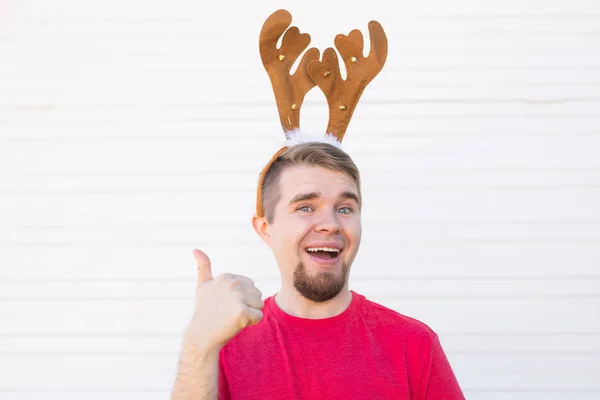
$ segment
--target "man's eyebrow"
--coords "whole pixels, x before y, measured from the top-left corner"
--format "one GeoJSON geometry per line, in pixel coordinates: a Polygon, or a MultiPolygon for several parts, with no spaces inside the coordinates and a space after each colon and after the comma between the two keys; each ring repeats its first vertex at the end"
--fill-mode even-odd
{"type": "MultiPolygon", "coordinates": [[[[312,200],[322,197],[322,193],[318,192],[311,192],[307,193],[300,193],[295,196],[290,200],[289,205],[295,204],[295,203],[303,201],[312,200]]],[[[360,200],[358,195],[352,191],[343,191],[339,197],[343,199],[347,199],[354,200],[358,204],[360,204],[360,200]]]]}
{"type": "Polygon", "coordinates": [[[350,191],[345,191],[339,196],[342,198],[354,200],[357,204],[360,204],[360,200],[358,195],[354,192],[350,191]]]}
{"type": "Polygon", "coordinates": [[[322,197],[322,193],[318,192],[311,192],[307,193],[300,193],[295,196],[290,200],[289,204],[291,205],[298,202],[316,199],[317,198],[322,197]]]}

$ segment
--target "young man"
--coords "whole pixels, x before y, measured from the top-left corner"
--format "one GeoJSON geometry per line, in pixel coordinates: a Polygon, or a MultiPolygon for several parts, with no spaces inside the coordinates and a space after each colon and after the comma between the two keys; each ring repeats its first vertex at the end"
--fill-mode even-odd
{"type": "MultiPolygon", "coordinates": [[[[340,130],[333,124],[330,130],[338,140],[303,141],[298,134],[288,134],[292,139],[274,155],[261,174],[257,194],[257,211],[252,220],[255,231],[273,252],[281,277],[281,289],[266,300],[248,277],[225,273],[213,279],[209,258],[199,250],[193,251],[199,268],[195,311],[184,337],[172,399],[241,399],[246,400],[329,399],[463,400],[464,396],[435,333],[423,323],[375,303],[349,289],[348,280],[351,267],[360,245],[362,197],[359,171],[352,159],[339,147],[345,126],[340,130]]],[[[264,24],[263,33],[271,26],[289,25],[286,14],[278,11],[264,24]]],[[[313,60],[311,78],[319,87],[319,76],[329,77],[322,73],[321,62],[313,60]]],[[[359,97],[355,97],[350,104],[353,110],[359,97]]],[[[282,123],[291,119],[281,113],[282,123]]],[[[323,57],[327,71],[332,67],[323,57]]],[[[260,37],[278,38],[267,33],[260,37]]],[[[301,63],[299,69],[311,67],[301,63]]],[[[301,98],[291,100],[301,104],[301,98]]]]}

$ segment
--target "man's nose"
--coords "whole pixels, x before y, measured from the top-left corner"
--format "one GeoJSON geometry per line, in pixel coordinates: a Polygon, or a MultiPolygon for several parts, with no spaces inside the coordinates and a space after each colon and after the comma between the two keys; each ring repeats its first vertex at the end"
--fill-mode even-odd
{"type": "Polygon", "coordinates": [[[341,226],[339,222],[338,215],[333,211],[329,212],[325,212],[321,213],[315,227],[316,231],[321,232],[338,232],[341,230],[341,226]]]}

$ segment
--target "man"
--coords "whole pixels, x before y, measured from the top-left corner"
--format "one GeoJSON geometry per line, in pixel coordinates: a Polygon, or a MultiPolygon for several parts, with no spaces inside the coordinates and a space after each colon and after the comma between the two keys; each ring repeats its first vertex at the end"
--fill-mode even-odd
{"type": "MultiPolygon", "coordinates": [[[[250,278],[229,273],[213,278],[208,256],[199,250],[193,250],[199,270],[195,312],[184,337],[172,399],[282,399],[359,399],[464,400],[463,395],[436,334],[423,323],[380,305],[349,289],[348,279],[351,266],[360,246],[362,198],[359,170],[349,155],[339,148],[349,117],[341,124],[331,124],[328,130],[336,137],[321,141],[304,140],[298,132],[288,129],[288,143],[276,153],[261,173],[257,193],[257,212],[252,219],[254,230],[274,254],[281,277],[281,287],[277,294],[265,300],[250,278]]],[[[333,70],[325,55],[323,62],[304,59],[299,68],[308,70],[307,76],[320,87],[320,77],[329,77],[322,69],[333,70]]],[[[262,37],[278,38],[282,31],[280,22],[289,27],[287,14],[280,11],[272,15],[265,24],[262,37]],[[268,35],[268,27],[278,26],[279,35],[268,35]]],[[[301,105],[303,94],[296,93],[297,98],[289,100],[301,105]]],[[[283,123],[290,120],[283,110],[280,114],[283,123]]],[[[351,110],[355,107],[358,96],[348,103],[351,110]]],[[[290,89],[276,88],[276,92],[290,89]]]]}

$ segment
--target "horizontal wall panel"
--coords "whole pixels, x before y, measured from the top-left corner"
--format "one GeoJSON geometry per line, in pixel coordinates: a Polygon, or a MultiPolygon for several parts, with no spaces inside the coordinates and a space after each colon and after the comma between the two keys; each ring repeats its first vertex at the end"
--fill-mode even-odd
{"type": "MultiPolygon", "coordinates": [[[[32,111],[49,107],[72,107],[76,105],[103,108],[109,103],[113,106],[126,108],[139,105],[154,107],[171,107],[175,106],[194,107],[204,103],[218,103],[226,107],[230,104],[257,101],[256,93],[263,88],[244,84],[236,86],[223,86],[210,91],[200,86],[177,89],[166,85],[159,87],[131,88],[115,102],[113,92],[124,89],[112,87],[114,78],[108,77],[104,88],[88,88],[84,86],[65,93],[64,89],[25,90],[18,88],[7,90],[0,94],[0,108],[32,111]]],[[[409,86],[400,83],[386,87],[393,90],[386,92],[381,88],[377,91],[367,92],[360,105],[366,106],[377,101],[383,101],[401,106],[412,104],[436,104],[440,105],[455,104],[534,104],[570,102],[579,103],[594,103],[600,99],[600,84],[528,84],[518,85],[512,84],[495,87],[491,96],[490,87],[483,84],[475,85],[431,86],[433,85],[409,86]]],[[[320,93],[315,93],[312,99],[307,99],[303,107],[326,108],[320,93]]],[[[270,99],[266,94],[259,98],[264,101],[264,108],[270,107],[266,102],[270,99]]]]}
{"type": "MultiPolygon", "coordinates": [[[[150,1],[142,10],[137,2],[133,1],[126,3],[116,0],[108,0],[101,5],[84,5],[74,0],[57,0],[52,6],[43,1],[38,0],[30,3],[30,7],[14,5],[9,9],[15,13],[14,19],[34,21],[62,20],[71,21],[102,21],[107,19],[160,20],[170,19],[185,20],[193,17],[202,20],[214,20],[215,16],[229,16],[233,22],[244,21],[251,22],[250,16],[258,17],[273,11],[275,5],[268,3],[256,7],[232,9],[228,3],[215,3],[214,12],[209,15],[196,3],[189,0],[175,2],[172,7],[165,8],[162,2],[150,1]]],[[[468,0],[460,0],[449,4],[442,2],[436,3],[436,7],[432,10],[431,5],[411,2],[402,2],[402,9],[393,11],[387,2],[371,2],[369,10],[370,15],[388,15],[393,19],[399,15],[423,14],[449,19],[454,16],[487,16],[532,18],[538,16],[585,16],[594,15],[597,9],[595,4],[582,0],[575,0],[566,5],[562,0],[530,0],[526,1],[508,0],[503,2],[501,8],[492,7],[487,3],[481,3],[468,0]]],[[[350,1],[346,3],[348,18],[356,18],[365,19],[364,3],[357,1],[350,1]]],[[[331,18],[340,14],[333,2],[329,7],[323,7],[321,19],[331,18]]],[[[308,19],[315,14],[313,7],[298,7],[295,14],[305,15],[308,19]]]]}
{"type": "MultiPolygon", "coordinates": [[[[388,222],[424,221],[491,220],[502,221],[587,220],[600,221],[600,188],[594,187],[566,188],[502,188],[494,189],[469,187],[460,189],[446,188],[417,188],[381,190],[364,194],[363,217],[369,221],[388,222]]],[[[59,193],[19,193],[3,194],[0,204],[3,210],[14,210],[10,213],[3,211],[3,222],[11,225],[36,223],[47,224],[80,224],[88,222],[119,223],[126,221],[146,221],[156,219],[180,222],[199,220],[206,224],[212,223],[250,221],[255,212],[256,190],[217,191],[208,194],[199,191],[175,194],[167,192],[133,193],[89,193],[76,191],[59,193]],[[226,209],[228,213],[216,213],[212,211],[226,209]]],[[[1,244],[18,243],[21,240],[11,240],[10,236],[0,240],[1,244]]],[[[56,236],[48,241],[65,243],[65,239],[56,236]]],[[[130,237],[128,242],[140,242],[140,238],[130,237]]]]}
{"type": "MultiPolygon", "coordinates": [[[[363,294],[368,298],[379,297],[388,299],[399,298],[451,298],[524,298],[596,298],[600,299],[600,275],[595,279],[588,278],[574,279],[497,279],[462,279],[458,277],[453,280],[423,280],[413,279],[363,280],[356,278],[351,281],[351,289],[363,294]]],[[[0,296],[0,301],[12,301],[23,302],[39,300],[43,301],[92,300],[122,301],[143,300],[183,300],[194,301],[196,282],[195,278],[184,281],[116,281],[83,281],[63,282],[17,281],[3,286],[0,296]]],[[[266,279],[254,278],[255,286],[265,294],[274,293],[279,290],[280,284],[278,279],[266,279]]]]}
{"type": "Polygon", "coordinates": [[[133,399],[156,400],[163,400],[170,395],[170,388],[162,390],[110,389],[105,389],[101,388],[82,390],[74,389],[22,388],[12,388],[4,389],[0,388],[0,400],[39,400],[41,395],[46,400],[104,400],[108,397],[112,400],[129,400],[133,399]]]}
{"type": "MultiPolygon", "coordinates": [[[[209,140],[220,139],[230,139],[232,145],[236,145],[235,139],[250,137],[256,140],[260,148],[274,153],[282,138],[282,131],[277,122],[276,108],[265,108],[256,111],[259,118],[213,119],[164,120],[159,121],[142,118],[127,121],[97,118],[91,122],[66,119],[59,121],[38,121],[31,119],[9,122],[0,122],[0,137],[6,140],[18,140],[31,139],[45,141],[71,139],[82,140],[92,138],[97,140],[134,138],[139,141],[153,138],[166,139],[184,138],[189,139],[205,138],[209,140]]],[[[577,138],[600,134],[596,125],[598,118],[593,116],[576,118],[580,121],[588,121],[584,124],[574,124],[572,118],[561,116],[550,117],[530,115],[495,117],[474,115],[468,116],[439,116],[435,118],[424,116],[415,116],[389,117],[390,123],[374,128],[372,120],[359,117],[359,110],[353,119],[351,128],[344,140],[344,147],[354,155],[358,148],[353,145],[354,137],[381,138],[398,136],[419,137],[450,137],[465,136],[474,137],[493,136],[510,137],[521,136],[577,138]]],[[[303,130],[312,134],[322,134],[328,122],[327,109],[323,107],[313,107],[313,117],[303,121],[303,130]]],[[[19,112],[38,112],[35,107],[30,111],[26,107],[22,110],[14,109],[19,112]]],[[[43,111],[48,107],[44,106],[39,110],[43,111]]],[[[452,165],[446,168],[457,168],[452,165]]]]}
{"type": "MultiPolygon", "coordinates": [[[[90,105],[54,106],[50,104],[38,109],[34,108],[27,113],[27,106],[18,112],[12,107],[0,107],[0,122],[38,121],[42,122],[73,121],[89,121],[108,119],[119,121],[144,120],[149,121],[211,119],[229,119],[233,115],[239,116],[240,120],[255,119],[261,115],[255,112],[259,109],[271,111],[273,106],[272,93],[261,102],[246,103],[233,101],[223,104],[216,104],[208,102],[188,104],[173,104],[169,106],[155,105],[136,105],[122,106],[106,104],[102,105],[90,105]]],[[[436,104],[403,104],[401,108],[396,104],[363,104],[356,115],[358,119],[417,117],[471,117],[475,116],[496,117],[522,116],[522,115],[555,117],[600,117],[597,112],[600,100],[580,103],[562,102],[546,104],[480,104],[445,104],[443,108],[436,104]]],[[[302,109],[318,108],[323,112],[327,111],[319,101],[319,104],[308,104],[302,109]]]]}
{"type": "MultiPolygon", "coordinates": [[[[543,13],[533,8],[520,10],[518,14],[497,14],[488,9],[477,10],[477,3],[464,2],[469,3],[471,12],[464,10],[448,13],[417,12],[419,3],[405,3],[400,10],[386,10],[386,15],[377,17],[381,20],[397,21],[399,23],[386,25],[386,32],[393,35],[428,38],[437,37],[441,40],[454,35],[464,35],[464,39],[481,40],[482,36],[497,34],[496,40],[513,40],[514,35],[547,37],[555,35],[559,38],[589,35],[597,31],[598,13],[588,13],[578,14],[564,10],[556,13],[547,12],[543,13]],[[469,35],[475,30],[481,35],[469,35]]],[[[219,36],[229,40],[233,37],[242,35],[257,28],[251,19],[229,20],[215,20],[214,15],[218,15],[220,9],[216,8],[213,15],[194,15],[194,18],[134,18],[124,19],[101,17],[82,20],[61,18],[61,16],[32,20],[7,18],[5,35],[10,38],[27,40],[70,41],[101,39],[133,39],[137,40],[202,38],[216,29],[224,29],[219,36]]],[[[359,10],[349,9],[344,15],[344,19],[335,20],[335,27],[331,26],[331,16],[334,10],[323,8],[318,14],[302,8],[296,8],[293,12],[293,24],[309,27],[313,35],[328,35],[331,30],[357,22],[364,26],[364,13],[355,13],[359,10]],[[325,21],[330,22],[329,26],[321,24],[325,21]]],[[[580,1],[579,5],[594,6],[580,1]]],[[[516,47],[520,42],[513,42],[516,47]]],[[[557,4],[565,5],[558,0],[557,4]]],[[[531,6],[531,0],[526,3],[531,6]]]]}
{"type": "MultiPolygon", "coordinates": [[[[212,80],[207,80],[205,75],[198,73],[205,63],[180,71],[174,75],[163,69],[154,68],[150,65],[132,70],[116,66],[99,71],[95,68],[69,69],[48,69],[30,64],[20,75],[0,75],[0,82],[10,95],[40,91],[41,99],[76,93],[86,99],[95,94],[117,91],[126,98],[136,93],[147,93],[150,99],[161,99],[160,95],[176,90],[199,96],[209,93],[219,96],[221,90],[246,88],[254,97],[258,93],[265,101],[271,97],[268,77],[265,71],[258,68],[248,70],[236,69],[210,69],[212,80]]],[[[442,67],[435,64],[428,66],[399,68],[396,73],[385,74],[385,88],[376,78],[363,95],[367,98],[379,99],[369,95],[374,90],[381,96],[403,95],[406,90],[431,88],[465,90],[472,94],[487,88],[487,96],[496,96],[505,89],[515,97],[519,90],[553,90],[558,93],[572,85],[583,90],[596,90],[600,80],[597,67],[581,64],[569,66],[503,67],[466,65],[462,67],[442,67]],[[397,89],[389,92],[388,87],[397,89]]],[[[325,100],[322,96],[312,95],[319,92],[316,88],[307,95],[307,101],[325,100]]],[[[111,102],[120,102],[120,98],[113,97],[111,102]]],[[[541,37],[547,43],[548,37],[541,37]]],[[[238,99],[236,95],[231,101],[238,99]]],[[[526,40],[526,36],[519,39],[526,40]]],[[[246,95],[238,92],[240,96],[246,95]]]]}
{"type": "MultiPolygon", "coordinates": [[[[111,159],[130,156],[143,159],[149,157],[180,157],[220,155],[225,158],[233,154],[239,155],[265,152],[265,141],[250,137],[238,139],[233,143],[227,138],[209,140],[199,138],[184,140],[176,138],[132,140],[122,139],[55,141],[14,141],[3,144],[0,154],[5,157],[15,154],[27,154],[31,157],[42,159],[47,157],[51,159],[77,158],[111,159]]],[[[510,137],[504,138],[484,136],[480,137],[457,137],[433,139],[425,137],[410,138],[389,136],[375,140],[369,136],[354,137],[350,145],[354,153],[363,155],[380,154],[382,149],[393,149],[398,156],[414,153],[491,152],[495,153],[508,152],[572,152],[600,148],[600,131],[599,134],[579,137],[577,141],[565,141],[565,137],[510,137]]],[[[282,144],[283,139],[273,135],[273,147],[279,138],[282,144]]]]}
{"type": "MultiPolygon", "coordinates": [[[[0,355],[38,354],[43,355],[139,355],[171,355],[179,351],[182,339],[181,334],[145,335],[102,335],[98,334],[80,335],[67,333],[51,335],[37,334],[26,335],[18,334],[5,334],[0,337],[0,355]]],[[[525,354],[600,354],[600,333],[579,334],[543,333],[455,333],[437,332],[446,351],[451,354],[514,354],[518,355],[525,354]]]]}
{"type": "MultiPolygon", "coordinates": [[[[409,242],[480,241],[568,241],[596,241],[600,244],[600,221],[583,223],[528,223],[514,224],[490,223],[486,224],[434,223],[411,224],[385,223],[371,223],[367,221],[363,224],[364,241],[368,244],[387,244],[392,245],[409,242]]],[[[109,242],[126,243],[132,240],[139,242],[188,242],[191,238],[206,245],[233,243],[237,245],[247,245],[256,243],[257,236],[248,224],[196,224],[188,224],[181,226],[154,226],[147,223],[136,226],[127,226],[123,224],[116,224],[112,226],[72,226],[54,227],[50,226],[14,227],[0,230],[0,235],[9,243],[54,242],[58,237],[60,242],[80,243],[109,242]]]]}
{"type": "MultiPolygon", "coordinates": [[[[93,243],[76,245],[69,243],[28,244],[1,246],[0,259],[0,279],[37,280],[171,280],[196,280],[195,261],[192,254],[193,248],[200,248],[210,257],[215,275],[226,272],[245,275],[255,278],[279,279],[277,266],[270,250],[256,237],[256,243],[244,246],[239,244],[206,245],[192,238],[184,243],[164,243],[108,244],[93,243]]],[[[523,242],[507,241],[485,242],[455,242],[441,241],[437,243],[413,243],[396,244],[391,250],[390,245],[362,244],[353,264],[351,276],[360,279],[415,278],[449,278],[456,279],[474,277],[511,279],[520,277],[541,278],[597,278],[600,274],[598,267],[598,242],[523,242]]]]}
{"type": "MultiPolygon", "coordinates": [[[[0,366],[5,372],[0,380],[0,388],[47,388],[56,390],[65,387],[88,389],[103,387],[116,389],[121,388],[155,390],[167,390],[172,386],[177,356],[110,356],[93,356],[93,362],[81,366],[81,357],[73,356],[64,356],[60,359],[55,356],[32,356],[20,357],[8,356],[0,358],[0,366]]],[[[597,356],[580,357],[564,356],[556,358],[557,362],[551,362],[550,358],[542,356],[508,356],[497,355],[489,357],[492,362],[485,362],[486,358],[470,355],[456,355],[451,358],[456,374],[460,379],[463,369],[469,365],[478,365],[477,372],[468,379],[461,379],[461,383],[465,388],[478,389],[489,387],[514,390],[525,389],[533,391],[549,387],[561,391],[582,389],[587,390],[599,390],[600,386],[593,383],[594,367],[598,360],[597,356]],[[529,379],[520,378],[527,373],[529,379]],[[568,374],[575,370],[579,374],[568,374]],[[502,376],[511,377],[503,381],[502,376]],[[550,380],[552,385],[547,385],[550,380]]]]}
{"type": "MultiPolygon", "coordinates": [[[[2,185],[0,193],[24,192],[28,193],[78,191],[85,192],[112,192],[125,191],[147,192],[166,191],[174,193],[202,189],[207,191],[239,189],[252,190],[256,189],[258,173],[244,170],[241,166],[238,172],[228,172],[216,170],[191,172],[186,174],[170,173],[112,173],[98,174],[90,173],[24,174],[17,171],[13,174],[9,172],[2,176],[2,185]]],[[[383,188],[428,187],[442,188],[463,187],[487,187],[491,189],[502,187],[551,187],[600,186],[600,168],[526,169],[516,171],[510,168],[493,170],[478,169],[466,170],[457,169],[376,171],[361,167],[362,188],[365,193],[383,188]]]]}
{"type": "MultiPolygon", "coordinates": [[[[590,333],[597,332],[598,320],[596,311],[600,305],[600,298],[519,298],[499,299],[445,298],[441,297],[415,298],[383,297],[371,296],[372,300],[408,316],[421,320],[437,331],[448,332],[526,332],[539,333],[546,332],[569,333],[573,332],[590,333]]],[[[36,300],[16,302],[0,302],[0,316],[6,323],[0,327],[0,334],[93,334],[174,334],[182,332],[188,322],[193,310],[194,301],[191,297],[187,299],[162,300],[158,299],[132,300],[72,300],[56,301],[36,300]]]]}
{"type": "MultiPolygon", "coordinates": [[[[178,157],[154,156],[137,157],[133,155],[112,156],[99,159],[73,155],[60,159],[48,155],[44,157],[45,162],[37,164],[38,159],[12,155],[6,158],[0,167],[3,174],[51,174],[75,174],[79,175],[98,174],[122,175],[133,174],[178,174],[182,175],[206,173],[216,169],[226,172],[237,172],[243,169],[254,174],[255,182],[261,170],[278,148],[267,144],[264,149],[251,154],[211,155],[196,156],[184,155],[178,157]],[[236,162],[231,163],[235,156],[236,162]]],[[[480,169],[489,170],[518,170],[530,169],[555,170],[562,167],[568,171],[573,168],[578,169],[596,170],[600,167],[597,154],[593,149],[579,151],[546,153],[541,151],[481,152],[472,151],[407,153],[397,152],[383,152],[379,155],[371,153],[350,152],[356,164],[377,172],[411,170],[443,169],[466,170],[476,171],[480,169]]]]}
{"type": "MultiPolygon", "coordinates": [[[[70,56],[70,52],[38,53],[31,57],[23,56],[12,57],[3,62],[0,73],[30,72],[38,70],[37,63],[42,62],[49,71],[93,70],[99,73],[106,69],[114,71],[133,69],[160,69],[175,72],[179,70],[191,68],[207,73],[211,71],[205,67],[207,54],[214,57],[210,64],[210,68],[219,69],[231,69],[233,66],[227,50],[221,50],[223,43],[218,41],[199,41],[190,41],[188,47],[193,46],[206,49],[206,54],[194,53],[176,60],[168,56],[169,52],[140,52],[128,50],[104,52],[100,51],[89,54],[89,50],[81,52],[84,57],[70,56]],[[146,66],[151,63],[151,68],[146,66]]],[[[408,51],[401,49],[389,56],[394,58],[394,65],[381,73],[400,73],[402,68],[412,68],[432,66],[441,67],[463,67],[467,66],[512,68],[517,67],[570,67],[581,66],[598,67],[600,63],[600,55],[586,49],[543,51],[537,51],[530,49],[489,52],[473,50],[469,52],[452,51],[441,48],[424,52],[408,51]]],[[[239,50],[239,56],[244,59],[256,61],[257,66],[261,59],[255,42],[239,50]]]]}

